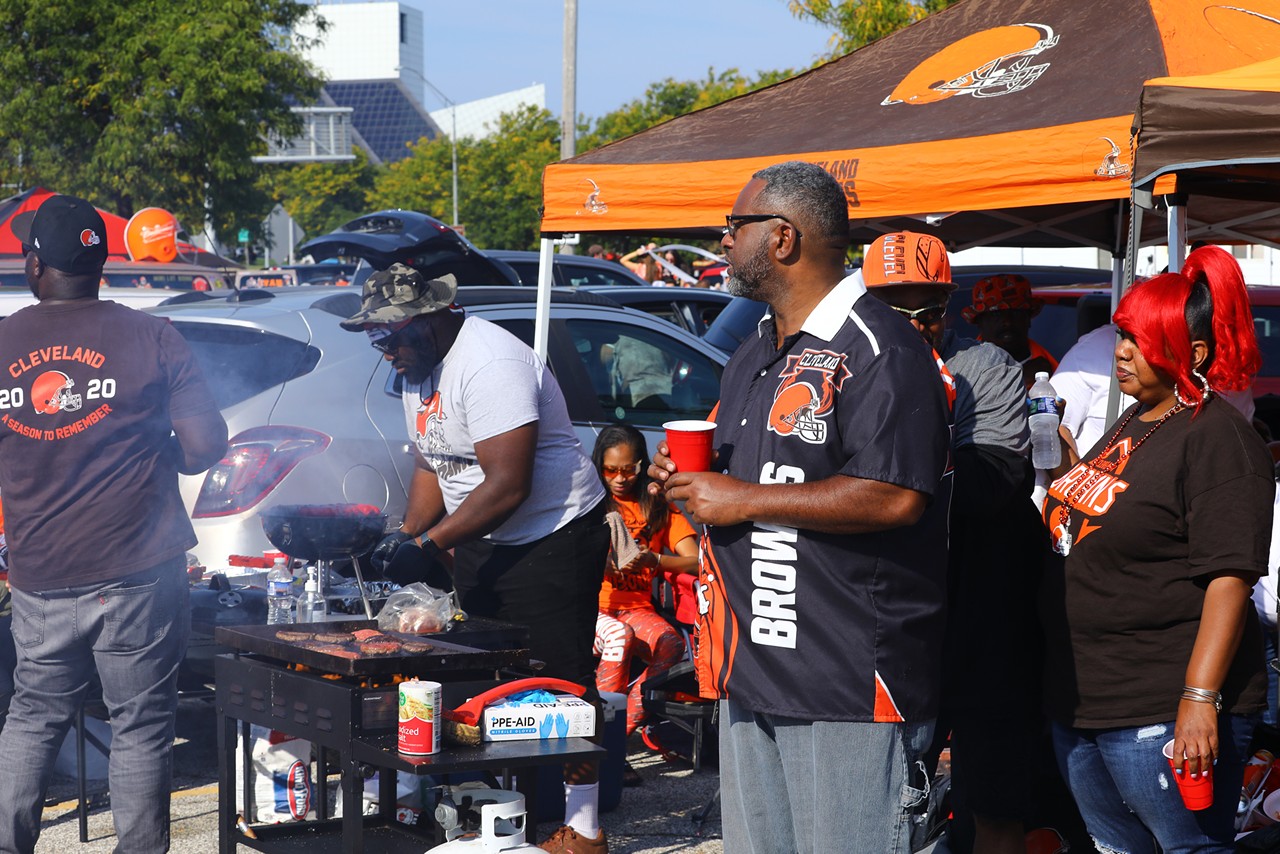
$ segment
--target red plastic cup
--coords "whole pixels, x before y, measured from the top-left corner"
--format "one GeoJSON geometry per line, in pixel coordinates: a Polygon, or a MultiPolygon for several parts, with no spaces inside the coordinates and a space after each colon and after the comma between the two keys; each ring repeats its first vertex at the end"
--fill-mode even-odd
{"type": "Polygon", "coordinates": [[[676,465],[679,472],[704,472],[710,469],[715,422],[692,420],[682,420],[663,423],[668,447],[668,456],[676,465]]]}
{"type": "Polygon", "coordinates": [[[1197,777],[1193,777],[1186,769],[1186,759],[1175,763],[1172,753],[1175,739],[1171,739],[1163,748],[1163,754],[1168,760],[1185,806],[1190,810],[1197,811],[1209,808],[1213,802],[1213,782],[1211,765],[1197,777]]]}

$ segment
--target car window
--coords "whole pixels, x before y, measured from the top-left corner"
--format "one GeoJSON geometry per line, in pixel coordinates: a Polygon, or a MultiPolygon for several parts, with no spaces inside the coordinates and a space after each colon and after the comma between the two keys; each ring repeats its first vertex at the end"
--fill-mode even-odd
{"type": "Polygon", "coordinates": [[[681,312],[671,302],[638,302],[636,303],[627,303],[628,307],[644,312],[651,316],[671,323],[682,328],[686,327],[685,319],[681,312]]]}
{"type": "Polygon", "coordinates": [[[636,280],[627,278],[621,270],[616,273],[605,268],[590,267],[557,261],[556,265],[560,270],[565,284],[573,287],[590,286],[632,286],[636,284],[636,280]]]}
{"type": "Polygon", "coordinates": [[[539,264],[536,260],[531,262],[520,260],[502,259],[513,269],[515,270],[524,285],[537,285],[539,264]]]}
{"type": "Polygon", "coordinates": [[[566,321],[566,327],[593,387],[602,409],[611,420],[647,426],[659,426],[667,420],[705,417],[718,401],[721,369],[714,361],[673,337],[645,327],[586,319],[566,321]]]}
{"type": "Polygon", "coordinates": [[[1280,376],[1280,306],[1262,306],[1254,305],[1252,309],[1256,337],[1263,361],[1260,376],[1280,376]]]}
{"type": "Polygon", "coordinates": [[[210,290],[221,290],[229,287],[228,277],[217,270],[210,270],[207,274],[194,272],[158,272],[140,271],[127,273],[108,271],[102,275],[108,287],[132,287],[177,289],[205,291],[210,290]]]}
{"type": "Polygon", "coordinates": [[[249,398],[267,389],[308,373],[318,363],[319,351],[303,342],[260,330],[175,320],[172,325],[188,341],[220,410],[249,398]]]}

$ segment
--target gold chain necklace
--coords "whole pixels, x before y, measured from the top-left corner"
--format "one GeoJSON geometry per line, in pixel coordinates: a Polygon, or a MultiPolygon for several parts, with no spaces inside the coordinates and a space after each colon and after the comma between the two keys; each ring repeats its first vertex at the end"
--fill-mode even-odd
{"type": "Polygon", "coordinates": [[[1057,524],[1053,532],[1055,536],[1054,550],[1065,557],[1069,554],[1073,543],[1073,538],[1069,531],[1070,517],[1076,505],[1103,476],[1117,471],[1155,431],[1174,415],[1188,407],[1179,401],[1157,420],[1146,433],[1113,463],[1105,458],[1113,451],[1120,436],[1137,412],[1136,407],[1125,417],[1102,450],[1094,459],[1086,464],[1093,472],[1078,488],[1066,491],[1056,513],[1057,524]]]}

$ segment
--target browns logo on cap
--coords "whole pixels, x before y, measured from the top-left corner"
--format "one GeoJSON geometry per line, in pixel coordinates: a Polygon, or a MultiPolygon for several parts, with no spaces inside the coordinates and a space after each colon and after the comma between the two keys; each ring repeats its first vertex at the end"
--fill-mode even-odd
{"type": "Polygon", "coordinates": [[[64,195],[53,195],[46,199],[35,212],[27,211],[15,216],[11,224],[11,230],[22,243],[32,248],[36,256],[49,267],[66,273],[100,275],[108,254],[105,223],[96,208],[88,200],[64,195]]]}
{"type": "Polygon", "coordinates": [[[876,239],[866,250],[862,271],[864,284],[868,287],[923,284],[941,286],[953,291],[956,287],[951,280],[951,268],[945,247],[941,240],[931,235],[903,231],[885,234],[876,239]]]}

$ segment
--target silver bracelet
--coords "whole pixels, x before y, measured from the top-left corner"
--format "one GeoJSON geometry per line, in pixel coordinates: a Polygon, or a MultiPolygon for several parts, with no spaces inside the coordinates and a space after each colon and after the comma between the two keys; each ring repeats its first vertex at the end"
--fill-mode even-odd
{"type": "Polygon", "coordinates": [[[1221,712],[1222,708],[1222,696],[1220,692],[1191,686],[1184,685],[1181,699],[1199,702],[1211,703],[1217,712],[1221,712]]]}

